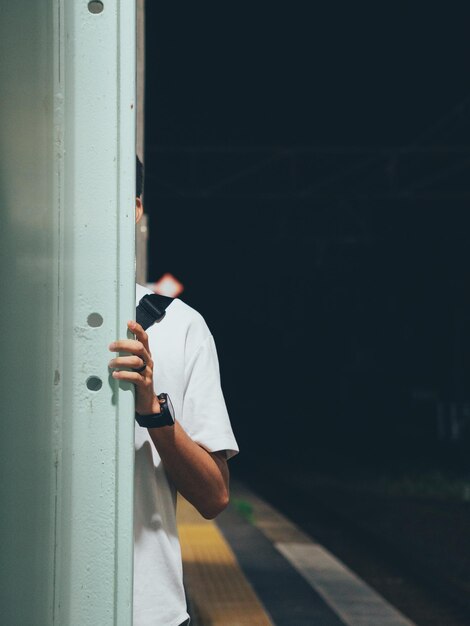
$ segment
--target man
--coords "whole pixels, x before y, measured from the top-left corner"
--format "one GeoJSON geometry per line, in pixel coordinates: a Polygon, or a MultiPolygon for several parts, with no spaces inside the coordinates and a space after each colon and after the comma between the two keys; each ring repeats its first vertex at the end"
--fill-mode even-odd
{"type": "MultiPolygon", "coordinates": [[[[178,626],[189,623],[182,581],[182,564],[176,525],[176,491],[180,492],[205,518],[212,519],[225,508],[229,499],[229,475],[227,460],[238,452],[221,390],[217,356],[213,338],[202,317],[178,298],[170,304],[164,319],[145,330],[133,320],[127,326],[136,338],[114,341],[108,348],[120,354],[109,362],[114,378],[135,384],[136,395],[134,541],[134,626],[178,626]],[[157,427],[139,426],[138,421],[157,427]]],[[[143,172],[141,163],[137,158],[136,223],[143,215],[142,194],[143,172]]],[[[151,291],[137,284],[136,302],[151,291]]]]}

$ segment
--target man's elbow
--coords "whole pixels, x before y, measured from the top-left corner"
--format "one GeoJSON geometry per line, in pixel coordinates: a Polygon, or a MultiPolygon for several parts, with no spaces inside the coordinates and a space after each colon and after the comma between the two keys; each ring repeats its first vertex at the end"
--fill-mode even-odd
{"type": "Polygon", "coordinates": [[[215,497],[209,501],[202,507],[198,510],[204,518],[208,520],[211,520],[215,518],[228,506],[229,502],[229,495],[228,491],[224,491],[215,498],[215,497]]]}

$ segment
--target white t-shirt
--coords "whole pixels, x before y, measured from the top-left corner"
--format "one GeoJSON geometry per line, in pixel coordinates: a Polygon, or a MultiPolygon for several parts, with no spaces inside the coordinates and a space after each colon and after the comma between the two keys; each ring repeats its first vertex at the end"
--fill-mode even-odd
{"type": "MultiPolygon", "coordinates": [[[[221,388],[217,354],[213,338],[202,316],[177,298],[171,303],[163,320],[147,329],[150,350],[154,361],[155,393],[168,392],[174,407],[176,419],[192,439],[210,452],[226,450],[228,459],[239,451],[232,431],[221,388]]],[[[176,490],[166,474],[159,456],[147,430],[136,424],[135,433],[134,563],[134,626],[177,626],[188,618],[182,580],[182,563],[176,523],[176,490]]],[[[147,293],[152,293],[147,288],[136,285],[136,304],[147,293]]]]}

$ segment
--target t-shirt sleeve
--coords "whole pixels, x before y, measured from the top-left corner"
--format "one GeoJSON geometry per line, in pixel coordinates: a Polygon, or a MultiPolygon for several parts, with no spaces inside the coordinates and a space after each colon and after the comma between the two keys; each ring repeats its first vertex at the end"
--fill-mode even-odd
{"type": "Polygon", "coordinates": [[[193,441],[197,443],[210,452],[226,451],[227,460],[238,453],[238,447],[232,429],[221,387],[218,359],[214,339],[207,329],[208,334],[188,361],[185,368],[185,386],[183,402],[183,410],[181,424],[193,441]]]}

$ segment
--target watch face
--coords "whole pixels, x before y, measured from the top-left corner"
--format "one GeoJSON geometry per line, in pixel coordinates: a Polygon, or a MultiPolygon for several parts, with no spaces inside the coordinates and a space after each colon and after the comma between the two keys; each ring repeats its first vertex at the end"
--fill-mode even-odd
{"type": "Polygon", "coordinates": [[[173,420],[174,422],[175,420],[175,414],[173,406],[170,399],[169,395],[167,393],[166,398],[168,409],[173,420]]]}
{"type": "Polygon", "coordinates": [[[158,398],[163,409],[166,413],[166,409],[167,410],[174,424],[175,421],[175,414],[174,409],[169,396],[168,394],[163,393],[158,396],[158,398]]]}

